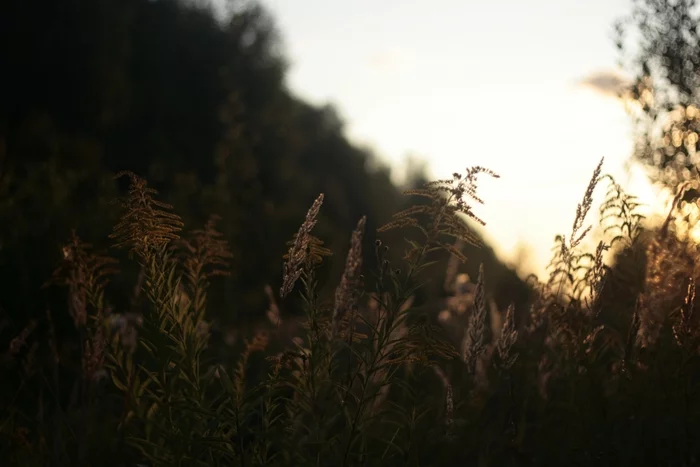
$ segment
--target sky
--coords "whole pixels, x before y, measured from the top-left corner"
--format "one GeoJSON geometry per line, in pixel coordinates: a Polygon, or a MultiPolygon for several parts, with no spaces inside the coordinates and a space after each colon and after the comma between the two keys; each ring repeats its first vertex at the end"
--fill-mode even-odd
{"type": "Polygon", "coordinates": [[[487,166],[502,176],[497,181],[484,180],[479,189],[485,204],[474,209],[487,223],[483,233],[504,261],[517,262],[521,272],[543,275],[556,233],[569,233],[577,205],[600,158],[605,157],[603,172],[611,173],[643,201],[657,203],[658,195],[637,168],[629,175],[622,169],[632,149],[630,120],[618,99],[584,83],[591,75],[616,73],[617,52],[612,38],[613,22],[630,11],[631,0],[505,0],[494,2],[468,0],[262,0],[276,20],[290,66],[287,82],[292,91],[315,104],[333,103],[346,123],[346,132],[352,141],[372,149],[378,157],[393,167],[396,181],[400,181],[409,154],[426,161],[431,176],[442,178],[473,165],[487,166]]]}

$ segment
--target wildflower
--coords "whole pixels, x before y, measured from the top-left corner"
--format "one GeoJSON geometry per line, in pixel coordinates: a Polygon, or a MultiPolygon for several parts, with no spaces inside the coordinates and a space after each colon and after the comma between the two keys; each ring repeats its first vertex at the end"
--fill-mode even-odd
{"type": "Polygon", "coordinates": [[[286,260],[283,266],[283,283],[279,293],[283,298],[290,293],[296,282],[301,276],[305,266],[309,262],[312,248],[314,244],[313,238],[311,232],[316,223],[316,218],[320,210],[324,197],[323,193],[321,193],[308,211],[305,219],[300,227],[286,256],[286,260]]]}
{"type": "Polygon", "coordinates": [[[466,335],[463,342],[463,359],[467,364],[469,371],[474,372],[479,358],[487,351],[486,326],[487,312],[485,294],[483,265],[480,265],[479,274],[476,287],[472,312],[469,318],[469,323],[466,335]]]}
{"type": "Polygon", "coordinates": [[[147,186],[147,182],[133,173],[126,171],[115,174],[115,179],[127,176],[131,181],[127,197],[117,200],[124,211],[121,221],[114,227],[113,232],[109,237],[116,241],[115,247],[128,247],[130,254],[136,253],[141,258],[147,257],[151,251],[156,250],[179,238],[178,234],[182,228],[183,223],[179,216],[168,211],[172,206],[154,199],[153,195],[157,194],[156,190],[147,186]]]}
{"type": "Polygon", "coordinates": [[[511,304],[507,310],[501,333],[496,344],[497,351],[500,361],[500,367],[505,370],[510,369],[515,362],[519,354],[513,352],[513,347],[516,341],[517,341],[518,333],[515,327],[514,310],[514,304],[511,304]]]}
{"type": "Polygon", "coordinates": [[[84,242],[72,231],[70,242],[62,247],[63,259],[48,281],[42,287],[46,287],[52,284],[67,285],[69,289],[69,311],[76,327],[80,328],[86,326],[88,319],[88,304],[99,309],[99,305],[94,301],[100,296],[107,282],[108,278],[116,272],[115,259],[92,252],[92,245],[84,242]]]}
{"type": "Polygon", "coordinates": [[[362,242],[366,220],[366,217],[363,216],[358,223],[356,228],[352,234],[351,242],[351,246],[347,256],[345,268],[340,282],[336,290],[335,297],[335,305],[333,317],[333,335],[337,334],[339,323],[344,317],[347,311],[355,304],[359,286],[362,263],[362,242]]]}
{"type": "Polygon", "coordinates": [[[178,244],[184,251],[182,255],[185,276],[194,288],[199,287],[199,280],[208,279],[214,276],[225,276],[230,274],[226,269],[233,256],[227,241],[223,238],[223,234],[216,229],[216,223],[222,219],[218,216],[212,214],[203,229],[195,230],[190,234],[190,238],[179,240],[178,244]]]}
{"type": "Polygon", "coordinates": [[[452,179],[440,180],[427,183],[422,188],[407,190],[405,194],[423,197],[432,200],[430,204],[413,206],[395,214],[392,221],[377,230],[381,232],[403,227],[413,227],[418,229],[425,238],[426,244],[422,247],[415,245],[408,251],[407,258],[410,258],[422,251],[435,248],[446,250],[463,262],[467,261],[465,256],[459,248],[465,243],[475,245],[480,245],[481,241],[467,225],[462,218],[465,217],[484,226],[485,222],[474,213],[471,206],[465,198],[469,198],[476,203],[483,204],[483,200],[477,196],[477,179],[479,174],[486,174],[496,178],[500,177],[491,170],[478,166],[467,169],[465,176],[455,173],[452,179]],[[431,222],[431,226],[427,229],[421,226],[418,215],[427,216],[431,222]],[[442,240],[442,236],[449,237],[460,243],[448,243],[442,240]]]}
{"type": "MultiPolygon", "coordinates": [[[[604,158],[601,159],[590,180],[584,195],[582,202],[577,205],[576,214],[569,241],[569,249],[572,249],[576,247],[588,233],[591,229],[590,225],[579,234],[579,230],[583,227],[583,223],[592,205],[593,199],[593,192],[599,181],[604,158]]],[[[564,248],[565,243],[562,243],[562,247],[564,248]]]]}
{"type": "Polygon", "coordinates": [[[690,352],[694,337],[692,322],[696,292],[696,287],[694,279],[690,277],[687,289],[687,293],[683,305],[680,310],[680,322],[672,327],[675,339],[678,345],[685,348],[690,352]]]}

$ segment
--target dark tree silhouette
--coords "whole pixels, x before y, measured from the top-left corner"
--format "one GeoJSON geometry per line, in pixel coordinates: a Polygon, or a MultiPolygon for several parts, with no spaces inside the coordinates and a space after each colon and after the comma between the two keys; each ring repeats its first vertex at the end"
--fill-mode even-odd
{"type": "MultiPolygon", "coordinates": [[[[167,0],[36,0],[7,0],[0,5],[0,88],[3,98],[0,114],[0,307],[25,317],[43,314],[49,297],[36,293],[59,257],[61,245],[74,227],[80,236],[102,246],[109,246],[107,237],[118,215],[109,202],[120,190],[112,174],[127,169],[146,179],[181,216],[187,228],[201,227],[212,213],[222,216],[219,226],[232,248],[232,274],[213,288],[210,301],[221,322],[235,322],[263,315],[267,304],[265,285],[279,280],[285,245],[317,194],[326,193],[326,203],[318,231],[330,248],[339,252],[347,247],[347,236],[362,215],[368,216],[366,241],[372,243],[376,227],[386,222],[405,201],[391,181],[389,170],[376,162],[374,155],[346,140],[342,116],[331,106],[315,107],[295,97],[286,87],[282,45],[272,17],[257,2],[228,1],[229,15],[214,15],[208,2],[167,0]]],[[[134,283],[114,283],[125,302],[114,305],[124,307],[134,283]]],[[[344,264],[331,258],[329,280],[339,277],[344,264]]],[[[373,264],[373,254],[367,253],[367,265],[373,264]]]]}

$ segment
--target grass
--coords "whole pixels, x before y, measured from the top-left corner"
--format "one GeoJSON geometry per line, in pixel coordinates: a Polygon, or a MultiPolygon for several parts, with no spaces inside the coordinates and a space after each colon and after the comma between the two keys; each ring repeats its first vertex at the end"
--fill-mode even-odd
{"type": "Polygon", "coordinates": [[[466,221],[484,223],[475,213],[479,176],[498,176],[479,166],[406,193],[423,199],[378,230],[413,229],[420,235],[409,241],[402,261],[392,261],[382,240],[375,241],[376,271],[362,266],[366,219],[361,217],[351,235],[343,274],[330,303],[319,300],[319,269],[330,252],[312,232],[323,209],[323,194],[314,201],[284,257],[279,297],[269,288],[269,325],[247,336],[231,362],[213,346],[207,312],[207,291],[211,281],[226,273],[231,254],[213,218],[201,229],[183,233],[184,223],[144,180],[126,171],[132,185],[124,199],[116,200],[124,213],[110,236],[115,247],[125,249],[141,270],[129,310],[112,310],[106,293],[121,264],[73,235],[63,248],[64,257],[46,286],[64,289],[75,332],[58,334],[51,309],[42,323],[5,323],[4,384],[0,420],[0,449],[7,465],[242,466],[474,465],[487,466],[566,465],[698,465],[700,427],[698,325],[695,310],[698,246],[682,234],[683,186],[662,228],[646,228],[637,202],[608,176],[601,176],[601,159],[577,208],[570,234],[557,236],[548,279],[529,278],[536,296],[529,309],[497,309],[486,293],[483,268],[472,283],[459,273],[463,244],[479,242],[466,221]],[[428,310],[416,301],[417,293],[436,267],[446,267],[450,297],[445,310],[428,310]],[[592,252],[582,246],[592,227],[586,224],[596,187],[607,180],[610,189],[600,208],[604,237],[592,252]],[[298,295],[306,311],[297,335],[288,342],[282,338],[279,301],[298,295]],[[434,252],[443,250],[452,254],[446,266],[430,261],[434,252]]]}

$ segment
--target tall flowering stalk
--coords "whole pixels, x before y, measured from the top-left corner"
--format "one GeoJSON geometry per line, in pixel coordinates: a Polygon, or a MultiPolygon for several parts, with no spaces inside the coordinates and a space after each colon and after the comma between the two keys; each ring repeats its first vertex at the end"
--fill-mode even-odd
{"type": "Polygon", "coordinates": [[[314,202],[308,211],[304,221],[295,235],[294,239],[285,257],[285,261],[283,267],[283,282],[280,290],[280,294],[282,298],[288,295],[305,270],[310,269],[310,264],[320,256],[328,255],[329,251],[321,247],[321,242],[310,234],[317,222],[316,219],[318,215],[324,199],[324,195],[322,192],[314,202]]]}
{"type": "Polygon", "coordinates": [[[362,240],[363,240],[366,218],[364,215],[358,223],[356,228],[352,234],[350,249],[347,256],[345,268],[341,279],[335,293],[335,298],[333,320],[333,336],[337,335],[340,323],[345,317],[348,311],[356,304],[359,293],[359,289],[361,280],[362,256],[362,240]]]}
{"type": "Polygon", "coordinates": [[[476,286],[473,307],[469,320],[467,331],[463,343],[462,355],[470,372],[475,372],[478,361],[486,352],[488,342],[486,333],[487,327],[486,322],[488,315],[485,293],[483,265],[481,265],[476,286]]]}

